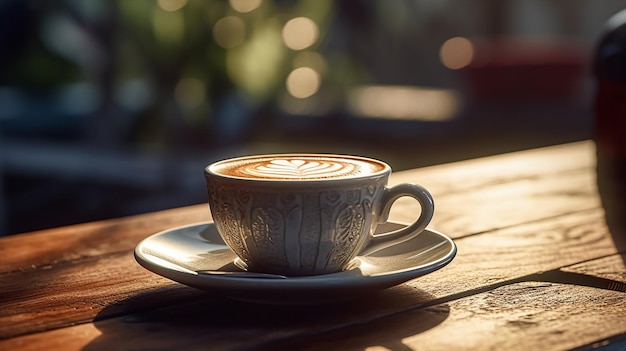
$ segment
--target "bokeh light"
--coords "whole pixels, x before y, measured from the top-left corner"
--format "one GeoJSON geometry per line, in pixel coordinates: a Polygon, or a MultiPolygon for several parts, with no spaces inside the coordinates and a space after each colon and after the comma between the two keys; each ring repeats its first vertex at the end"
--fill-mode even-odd
{"type": "Polygon", "coordinates": [[[287,91],[294,97],[302,99],[312,96],[319,90],[321,83],[321,78],[318,72],[309,67],[301,67],[293,70],[287,77],[286,84],[287,91]]]}
{"type": "Polygon", "coordinates": [[[316,23],[312,20],[306,17],[298,17],[290,20],[284,25],[282,33],[284,44],[292,50],[303,50],[315,44],[319,37],[319,29],[316,23]]]}
{"type": "Polygon", "coordinates": [[[175,98],[178,104],[184,107],[189,108],[193,108],[199,106],[204,102],[206,94],[205,84],[201,80],[194,78],[184,78],[179,81],[176,86],[175,91],[175,98]]]}
{"type": "Polygon", "coordinates": [[[356,115],[369,118],[434,121],[443,121],[452,119],[459,110],[460,104],[457,94],[453,90],[427,88],[411,86],[366,86],[354,89],[350,94],[348,102],[350,111],[356,115]]]}
{"type": "Polygon", "coordinates": [[[241,18],[234,16],[227,16],[218,20],[213,27],[213,36],[216,43],[220,46],[227,49],[239,46],[245,39],[245,23],[241,18]]]}
{"type": "Polygon", "coordinates": [[[181,9],[187,4],[187,0],[157,0],[157,3],[160,8],[165,11],[169,12],[173,12],[177,11],[181,9]]]}
{"type": "Polygon", "coordinates": [[[466,67],[471,63],[474,56],[474,47],[471,41],[466,38],[460,37],[454,37],[445,41],[441,47],[439,53],[440,59],[443,65],[449,69],[456,70],[466,67]]]}
{"type": "Polygon", "coordinates": [[[236,11],[242,13],[247,13],[252,11],[258,8],[262,4],[262,0],[229,0],[229,3],[232,8],[236,11]]]}

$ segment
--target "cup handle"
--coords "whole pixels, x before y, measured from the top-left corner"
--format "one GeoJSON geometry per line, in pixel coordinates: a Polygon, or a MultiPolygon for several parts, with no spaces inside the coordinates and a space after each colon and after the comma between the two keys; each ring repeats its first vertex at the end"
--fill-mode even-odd
{"type": "Polygon", "coordinates": [[[430,193],[423,187],[416,184],[404,183],[388,188],[386,188],[382,198],[381,212],[378,218],[379,223],[387,222],[391,208],[394,202],[401,197],[406,196],[415,198],[419,203],[421,207],[421,213],[418,219],[410,225],[404,228],[387,233],[375,235],[371,238],[369,242],[359,253],[359,255],[367,255],[383,249],[403,242],[411,239],[421,233],[426,227],[432,219],[434,212],[434,202],[430,193]]]}

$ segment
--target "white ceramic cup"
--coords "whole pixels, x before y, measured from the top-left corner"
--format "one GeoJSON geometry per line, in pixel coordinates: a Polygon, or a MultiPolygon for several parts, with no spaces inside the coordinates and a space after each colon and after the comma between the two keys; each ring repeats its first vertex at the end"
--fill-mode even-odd
{"type": "Polygon", "coordinates": [[[279,274],[290,276],[323,274],[337,272],[346,268],[357,255],[365,255],[413,238],[424,230],[432,218],[435,204],[429,192],[419,185],[406,183],[387,188],[391,167],[384,162],[367,158],[343,155],[309,154],[286,154],[282,155],[260,155],[229,159],[210,164],[205,170],[209,206],[214,222],[221,237],[251,271],[279,274]],[[402,196],[414,197],[421,206],[421,212],[417,220],[407,227],[390,233],[374,235],[377,224],[386,222],[393,203],[402,196]]]}

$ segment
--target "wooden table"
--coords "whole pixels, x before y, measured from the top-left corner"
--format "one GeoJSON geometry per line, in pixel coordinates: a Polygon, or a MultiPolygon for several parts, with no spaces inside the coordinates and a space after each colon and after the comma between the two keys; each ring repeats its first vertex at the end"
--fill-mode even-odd
{"type": "MultiPolygon", "coordinates": [[[[595,184],[594,143],[587,141],[394,173],[391,183],[418,182],[431,190],[436,202],[435,217],[430,227],[451,236],[459,248],[456,258],[443,269],[384,291],[340,304],[284,307],[249,304],[233,301],[170,281],[137,265],[132,252],[139,241],[160,230],[210,219],[206,204],[125,218],[64,227],[0,238],[0,350],[108,350],[275,349],[298,350],[554,350],[601,347],[626,348],[626,293],[608,289],[626,281],[625,252],[617,246],[607,228],[595,184]]],[[[395,220],[411,221],[411,201],[397,203],[392,215],[395,220]]]]}

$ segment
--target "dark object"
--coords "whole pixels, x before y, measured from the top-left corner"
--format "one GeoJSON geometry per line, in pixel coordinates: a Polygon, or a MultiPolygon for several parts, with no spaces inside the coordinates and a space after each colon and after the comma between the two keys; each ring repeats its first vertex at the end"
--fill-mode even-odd
{"type": "Polygon", "coordinates": [[[600,41],[595,54],[594,67],[594,73],[597,83],[597,88],[595,106],[595,139],[597,151],[597,177],[598,187],[606,214],[606,221],[613,236],[618,249],[622,251],[626,249],[626,8],[610,18],[607,24],[607,28],[600,41]]]}

